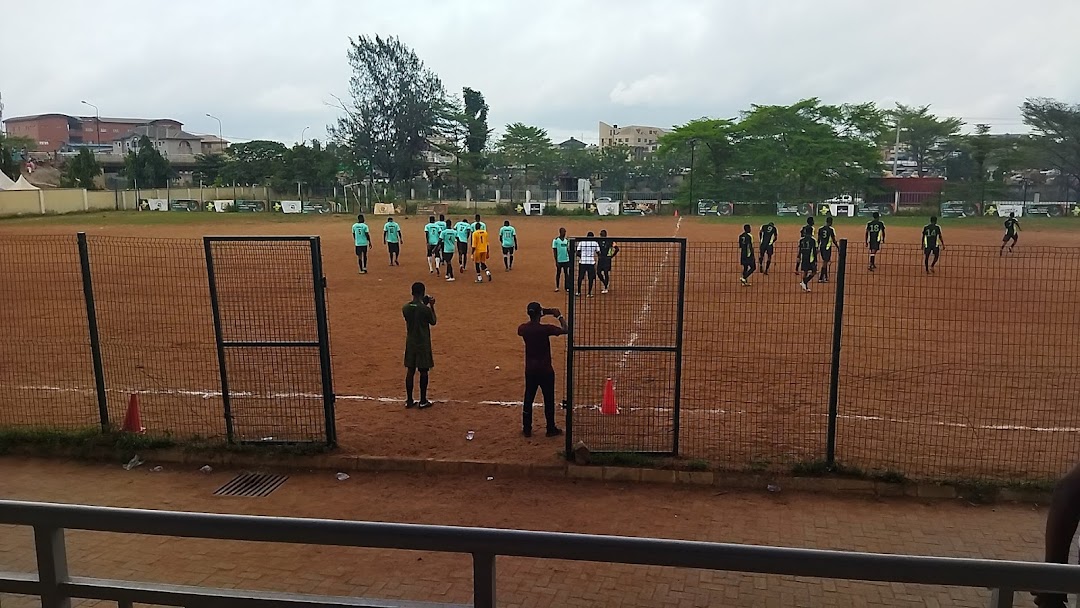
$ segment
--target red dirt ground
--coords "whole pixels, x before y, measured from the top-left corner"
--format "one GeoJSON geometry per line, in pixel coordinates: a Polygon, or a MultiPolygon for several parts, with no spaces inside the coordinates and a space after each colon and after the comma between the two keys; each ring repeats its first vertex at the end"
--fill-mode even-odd
{"type": "MultiPolygon", "coordinates": [[[[112,303],[153,288],[156,302],[187,298],[205,288],[200,237],[209,234],[316,234],[321,236],[328,290],[339,439],[343,450],[362,454],[536,462],[556,459],[563,440],[520,437],[520,407],[489,403],[521,401],[522,344],[515,332],[529,300],[566,308],[565,295],[554,293],[550,242],[562,225],[573,235],[604,228],[616,236],[686,237],[689,241],[681,454],[738,467],[817,459],[823,456],[833,309],[832,284],[807,295],[797,291],[790,251],[781,245],[770,277],[756,276],[753,289],[739,288],[732,244],[739,226],[690,218],[514,218],[521,246],[512,273],[503,272],[498,255],[493,257],[494,282],[475,285],[467,275],[451,285],[428,274],[422,251],[422,218],[402,219],[405,236],[401,267],[389,267],[377,245],[367,275],[357,275],[347,217],[313,217],[274,223],[251,215],[207,216],[180,224],[131,226],[100,215],[65,218],[64,223],[4,222],[0,230],[4,235],[68,235],[83,229],[90,235],[193,239],[178,252],[141,259],[142,267],[162,269],[157,280],[130,271],[118,253],[103,271],[110,279],[100,282],[112,303]],[[409,299],[409,284],[424,280],[438,300],[439,324],[432,330],[436,362],[430,389],[437,406],[423,412],[403,409],[401,305],[409,299]]],[[[838,222],[840,236],[851,238],[841,390],[838,459],[867,468],[896,468],[912,474],[962,474],[1052,475],[1080,456],[1073,428],[1080,428],[1080,415],[1073,406],[1080,388],[1068,375],[1075,368],[1080,326],[1059,321],[1077,311],[1080,255],[1072,250],[1032,252],[1034,246],[1080,247],[1080,232],[1028,226],[1019,253],[1002,259],[972,245],[995,245],[999,229],[946,224],[947,248],[937,275],[922,276],[918,228],[894,226],[877,275],[865,272],[861,221],[838,222]],[[1022,289],[994,283],[1015,270],[1022,289]],[[1039,261],[1044,253],[1065,264],[1055,269],[1039,261]],[[986,378],[985,369],[1008,370],[1007,374],[986,378]]],[[[195,327],[167,316],[114,315],[103,321],[102,332],[128,339],[110,356],[105,375],[110,388],[211,391],[219,389],[211,325],[195,327]]],[[[671,446],[668,358],[617,352],[596,357],[574,396],[577,406],[598,403],[604,376],[616,376],[624,412],[617,418],[579,409],[578,436],[614,448],[642,442],[664,450],[671,446]]],[[[638,346],[673,336],[674,262],[661,249],[628,246],[616,267],[614,292],[582,303],[578,332],[603,340],[603,319],[621,324],[609,343],[623,345],[636,330],[638,346]]],[[[10,370],[2,382],[66,387],[64,378],[87,376],[89,354],[73,351],[62,338],[86,331],[77,265],[51,284],[52,311],[17,310],[4,317],[33,320],[6,328],[25,338],[50,334],[56,339],[30,362],[14,346],[0,347],[0,361],[10,370]]],[[[159,394],[146,415],[152,428],[157,410],[182,409],[184,421],[204,434],[222,434],[220,398],[159,394]]],[[[58,395],[92,422],[96,413],[91,395],[58,395]]],[[[560,400],[563,395],[564,340],[553,340],[560,400]]],[[[66,268],[78,259],[70,254],[45,261],[66,268]]],[[[796,226],[781,223],[781,239],[790,244],[796,226]]],[[[25,272],[43,256],[15,259],[25,272]]],[[[123,403],[109,401],[115,420],[122,416],[123,403]]],[[[11,283],[0,301],[9,303],[18,289],[11,283]]],[[[0,404],[0,422],[14,415],[0,404]]],[[[486,217],[493,232],[502,218],[486,217]]],[[[261,431],[256,421],[247,430],[254,436],[261,431]]],[[[376,232],[383,220],[370,218],[376,232]]]]}

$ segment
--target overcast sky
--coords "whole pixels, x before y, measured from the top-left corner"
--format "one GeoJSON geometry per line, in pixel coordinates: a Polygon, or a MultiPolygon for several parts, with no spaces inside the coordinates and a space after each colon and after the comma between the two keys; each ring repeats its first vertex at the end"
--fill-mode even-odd
{"type": "Polygon", "coordinates": [[[930,104],[935,112],[992,124],[996,133],[1022,130],[1017,106],[1028,96],[1047,96],[1080,103],[1080,46],[1072,30],[1080,20],[1079,0],[906,0],[898,3],[873,0],[544,0],[381,0],[55,0],[44,2],[4,1],[0,85],[6,117],[49,112],[93,115],[79,100],[97,103],[103,116],[175,118],[193,133],[217,133],[217,124],[205,114],[220,116],[226,138],[298,141],[307,125],[307,137],[325,138],[325,126],[336,119],[331,94],[346,96],[349,73],[346,54],[350,35],[399,35],[441,78],[448,91],[459,93],[463,85],[478,89],[487,97],[493,129],[515,121],[544,126],[556,141],[572,136],[595,143],[598,121],[668,127],[702,116],[731,117],[752,104],[790,103],[812,95],[832,103],[867,101],[930,104]]]}

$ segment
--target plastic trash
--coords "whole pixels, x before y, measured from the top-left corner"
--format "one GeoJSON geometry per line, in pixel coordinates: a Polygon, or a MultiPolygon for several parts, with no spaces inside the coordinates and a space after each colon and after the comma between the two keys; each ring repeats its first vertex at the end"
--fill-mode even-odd
{"type": "Polygon", "coordinates": [[[204,473],[211,473],[213,470],[211,466],[209,465],[204,465],[198,470],[204,473]]]}
{"type": "Polygon", "coordinates": [[[488,475],[487,480],[490,481],[494,480],[494,478],[493,476],[489,476],[488,475]]]}
{"type": "Polygon", "coordinates": [[[767,491],[771,493],[777,493],[781,491],[781,486],[777,484],[769,484],[767,487],[767,491]]]}
{"type": "Polygon", "coordinates": [[[344,481],[350,479],[350,476],[346,473],[342,472],[338,472],[335,477],[339,481],[344,481]]]}
{"type": "Polygon", "coordinates": [[[123,465],[124,470],[129,471],[143,464],[143,460],[140,459],[138,455],[134,455],[127,463],[123,465]]]}
{"type": "Polygon", "coordinates": [[[164,470],[163,466],[159,465],[157,465],[150,469],[153,472],[161,472],[164,470]]]}
{"type": "Polygon", "coordinates": [[[470,441],[474,439],[475,435],[475,433],[473,430],[469,430],[466,434],[466,439],[470,441]]]}

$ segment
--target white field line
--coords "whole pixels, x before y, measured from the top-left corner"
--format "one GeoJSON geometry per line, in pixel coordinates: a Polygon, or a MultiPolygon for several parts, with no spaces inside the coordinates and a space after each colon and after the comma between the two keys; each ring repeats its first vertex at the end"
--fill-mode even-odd
{"type": "MultiPolygon", "coordinates": [[[[1080,427],[1050,427],[1004,424],[971,424],[943,421],[911,420],[873,415],[840,414],[837,419],[916,426],[940,427],[979,430],[1060,433],[1080,433],[1080,427]]],[[[138,390],[108,389],[106,392],[124,394],[171,395],[192,396],[207,399],[222,397],[221,391],[186,389],[152,389],[138,390]]],[[[293,398],[321,400],[323,395],[316,393],[260,393],[241,392],[230,394],[234,396],[273,399],[293,398]]],[[[49,386],[15,386],[16,390],[62,392],[92,395],[96,392],[92,389],[49,386]]],[[[683,407],[681,414],[686,415],[748,415],[749,411],[736,409],[696,409],[683,407]]],[[[382,403],[402,404],[403,400],[399,397],[380,397],[361,395],[336,395],[336,399],[342,401],[364,401],[382,403]]],[[[443,403],[490,405],[505,407],[521,407],[522,401],[509,401],[489,400],[475,401],[447,399],[437,401],[443,403]]],[[[658,407],[630,407],[619,409],[623,412],[670,412],[672,408],[658,407]]],[[[576,406],[574,410],[592,410],[599,411],[600,407],[595,405],[576,406]]],[[[824,417],[828,414],[811,414],[812,417],[824,417]]]]}
{"type": "MultiPolygon", "coordinates": [[[[657,287],[662,270],[667,266],[670,256],[671,250],[670,247],[666,249],[662,260],[651,284],[647,290],[644,303],[640,311],[633,324],[627,344],[628,347],[634,347],[639,337],[638,329],[642,327],[651,311],[651,305],[653,297],[657,287]]],[[[618,368],[622,369],[626,367],[631,351],[627,349],[623,354],[618,364],[618,368]]],[[[681,227],[682,217],[681,215],[677,222],[675,230],[671,238],[677,237],[681,227]]]]}

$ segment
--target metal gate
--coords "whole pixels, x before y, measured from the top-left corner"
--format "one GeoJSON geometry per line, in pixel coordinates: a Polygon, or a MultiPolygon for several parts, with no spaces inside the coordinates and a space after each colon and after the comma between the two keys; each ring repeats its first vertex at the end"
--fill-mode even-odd
{"type": "Polygon", "coordinates": [[[334,408],[325,289],[319,237],[293,236],[224,236],[203,238],[205,251],[227,434],[230,443],[336,443],[334,408]]]}
{"type": "MultiPolygon", "coordinates": [[[[567,347],[566,452],[569,459],[574,445],[581,440],[592,452],[630,452],[679,455],[679,440],[685,276],[687,251],[685,238],[610,238],[609,244],[620,248],[611,265],[609,285],[605,288],[602,273],[594,279],[590,295],[590,268],[578,265],[571,269],[568,312],[570,327],[567,347]]],[[[572,257],[583,243],[600,239],[579,237],[570,240],[572,257]]]]}

